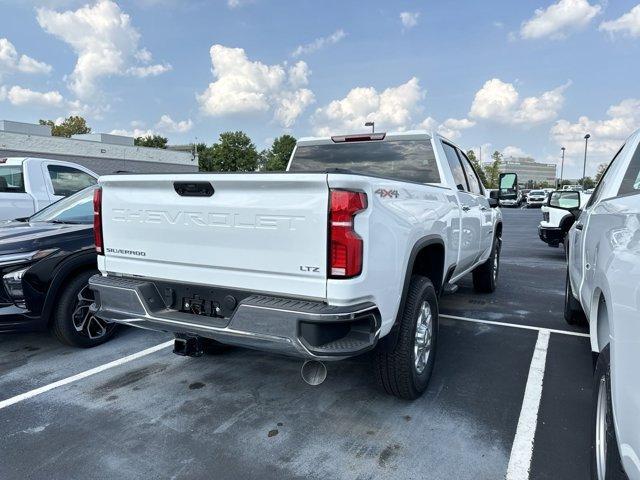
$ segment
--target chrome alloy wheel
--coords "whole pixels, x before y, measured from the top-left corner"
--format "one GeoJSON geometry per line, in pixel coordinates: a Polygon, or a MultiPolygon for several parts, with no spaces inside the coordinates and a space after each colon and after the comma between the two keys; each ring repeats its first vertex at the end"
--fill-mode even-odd
{"type": "Polygon", "coordinates": [[[414,347],[414,363],[416,371],[419,375],[423,372],[428,362],[432,348],[433,328],[433,318],[430,306],[428,302],[424,301],[421,306],[417,320],[416,325],[414,347]]]}
{"type": "Polygon", "coordinates": [[[603,374],[600,379],[598,389],[596,409],[595,451],[597,474],[598,479],[605,480],[606,476],[607,442],[607,424],[608,408],[607,397],[606,378],[603,374]]]}
{"type": "Polygon", "coordinates": [[[90,307],[94,302],[94,295],[92,291],[87,285],[81,289],[77,296],[77,301],[72,316],[72,322],[76,331],[92,340],[98,339],[104,336],[113,326],[98,318],[91,312],[90,307]]]}

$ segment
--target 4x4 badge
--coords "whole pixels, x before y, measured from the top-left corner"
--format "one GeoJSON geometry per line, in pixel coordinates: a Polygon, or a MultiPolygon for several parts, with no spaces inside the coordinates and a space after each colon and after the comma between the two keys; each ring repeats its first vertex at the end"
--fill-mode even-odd
{"type": "Polygon", "coordinates": [[[385,189],[379,188],[374,193],[382,198],[398,198],[400,193],[396,190],[385,189]]]}

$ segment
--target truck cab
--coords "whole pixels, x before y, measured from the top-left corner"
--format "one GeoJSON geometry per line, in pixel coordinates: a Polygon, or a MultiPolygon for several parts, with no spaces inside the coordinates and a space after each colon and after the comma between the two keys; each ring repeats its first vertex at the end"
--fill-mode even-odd
{"type": "Polygon", "coordinates": [[[52,159],[28,157],[13,157],[9,158],[0,158],[0,220],[8,220],[27,217],[60,199],[75,193],[97,182],[98,175],[81,165],[52,159]]]}

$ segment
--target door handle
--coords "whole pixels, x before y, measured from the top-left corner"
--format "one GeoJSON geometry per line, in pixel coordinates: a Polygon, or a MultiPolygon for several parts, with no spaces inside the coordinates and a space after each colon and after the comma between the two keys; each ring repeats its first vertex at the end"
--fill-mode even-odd
{"type": "Polygon", "coordinates": [[[465,205],[463,207],[462,205],[462,210],[465,211],[465,212],[470,210],[470,207],[465,205]]]}
{"type": "Polygon", "coordinates": [[[483,206],[479,208],[481,209],[479,210],[486,211],[489,209],[487,207],[483,206]]]}
{"type": "Polygon", "coordinates": [[[583,230],[584,227],[582,223],[577,223],[576,225],[576,229],[579,230],[583,230]]]}

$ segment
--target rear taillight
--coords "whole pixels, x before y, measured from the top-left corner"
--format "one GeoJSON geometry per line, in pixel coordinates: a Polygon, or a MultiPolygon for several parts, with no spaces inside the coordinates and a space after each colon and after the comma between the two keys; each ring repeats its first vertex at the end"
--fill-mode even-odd
{"type": "Polygon", "coordinates": [[[94,241],[96,251],[99,255],[104,253],[103,237],[101,211],[102,213],[102,189],[99,187],[94,190],[93,199],[93,210],[94,214],[93,219],[94,241]]]}
{"type": "Polygon", "coordinates": [[[363,242],[354,229],[354,216],[367,208],[367,197],[365,193],[345,190],[330,189],[329,218],[329,278],[351,278],[359,275],[362,270],[363,248],[363,242]]]}

